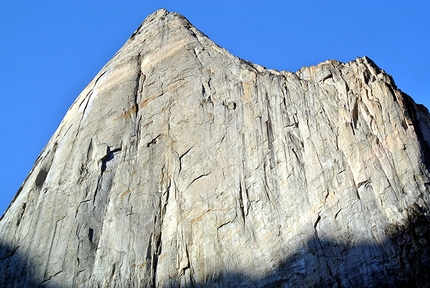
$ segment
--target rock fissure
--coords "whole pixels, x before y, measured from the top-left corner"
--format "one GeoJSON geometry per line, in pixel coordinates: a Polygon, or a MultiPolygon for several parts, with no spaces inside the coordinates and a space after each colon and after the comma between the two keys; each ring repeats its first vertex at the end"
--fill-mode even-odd
{"type": "Polygon", "coordinates": [[[41,282],[40,284],[43,285],[47,282],[49,281],[54,277],[63,272],[64,271],[59,271],[55,273],[56,274],[51,275],[46,279],[41,282]]]}
{"type": "Polygon", "coordinates": [[[146,144],[146,147],[150,147],[156,144],[159,139],[161,136],[162,135],[157,135],[156,137],[151,140],[151,141],[146,144]]]}
{"type": "Polygon", "coordinates": [[[187,189],[195,182],[198,180],[211,174],[212,173],[207,173],[205,174],[199,175],[199,176],[195,178],[190,182],[186,188],[187,189]]]}
{"type": "Polygon", "coordinates": [[[143,91],[144,87],[144,83],[146,78],[146,75],[142,73],[141,67],[142,65],[141,56],[140,52],[137,57],[137,66],[138,72],[136,77],[136,81],[135,88],[133,93],[134,97],[134,104],[135,114],[136,118],[139,113],[139,107],[140,99],[142,96],[143,91]]]}
{"type": "Polygon", "coordinates": [[[182,161],[183,157],[187,155],[195,146],[193,146],[191,147],[178,157],[179,159],[179,169],[178,173],[180,173],[182,169],[182,164],[183,166],[182,161]]]}
{"type": "Polygon", "coordinates": [[[23,203],[22,206],[21,210],[21,214],[18,217],[17,221],[16,226],[19,226],[20,223],[22,218],[23,218],[26,207],[26,203],[23,203]]]}
{"type": "Polygon", "coordinates": [[[246,208],[246,198],[244,201],[244,193],[242,189],[242,183],[240,183],[239,188],[239,208],[243,223],[244,227],[246,224],[246,217],[247,213],[246,208]]]}

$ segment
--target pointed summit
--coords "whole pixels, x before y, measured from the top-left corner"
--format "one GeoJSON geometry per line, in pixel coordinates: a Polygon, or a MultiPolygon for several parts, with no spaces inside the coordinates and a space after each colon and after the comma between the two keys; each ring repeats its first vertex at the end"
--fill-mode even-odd
{"type": "Polygon", "coordinates": [[[0,222],[0,287],[181,287],[208,286],[225,287],[298,286],[343,287],[424,285],[430,281],[429,210],[430,117],[428,112],[396,88],[392,79],[366,57],[345,64],[332,60],[291,73],[270,70],[235,57],[215,44],[180,15],[162,9],[147,17],[122,48],[101,70],[76,99],[40,156],[0,222]]]}

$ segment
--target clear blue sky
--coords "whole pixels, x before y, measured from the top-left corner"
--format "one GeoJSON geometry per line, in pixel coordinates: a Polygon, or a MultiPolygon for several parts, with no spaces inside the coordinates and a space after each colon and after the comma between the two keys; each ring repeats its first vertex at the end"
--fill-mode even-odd
{"type": "Polygon", "coordinates": [[[295,71],[304,66],[315,65],[328,59],[335,59],[345,62],[367,55],[394,78],[398,87],[419,102],[430,108],[430,83],[429,79],[430,57],[430,1],[280,1],[149,1],[125,0],[119,1],[77,0],[69,1],[47,0],[40,1],[0,0],[0,134],[0,150],[2,155],[0,169],[0,215],[4,211],[29,172],[35,160],[54,132],[71,104],[92,78],[125,42],[146,16],[160,8],[181,13],[210,38],[237,56],[270,68],[281,70],[295,71]]]}

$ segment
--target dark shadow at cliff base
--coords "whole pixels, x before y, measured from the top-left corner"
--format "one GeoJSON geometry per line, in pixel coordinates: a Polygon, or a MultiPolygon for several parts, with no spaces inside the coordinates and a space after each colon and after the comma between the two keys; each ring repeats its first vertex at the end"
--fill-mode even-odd
{"type": "Polygon", "coordinates": [[[0,243],[0,288],[7,288],[36,287],[53,288],[60,288],[60,287],[49,284],[49,279],[40,279],[35,275],[40,275],[40,271],[36,271],[35,265],[32,263],[32,259],[30,259],[19,252],[19,247],[13,247],[0,243]]]}
{"type": "MultiPolygon", "coordinates": [[[[354,246],[345,245],[335,240],[325,240],[314,237],[305,244],[307,248],[302,251],[298,251],[280,264],[275,270],[258,279],[252,278],[253,271],[249,271],[248,275],[237,273],[224,273],[204,282],[198,282],[183,286],[188,288],[195,287],[379,287],[430,287],[430,220],[428,210],[424,211],[420,206],[410,208],[408,221],[405,226],[394,226],[389,228],[387,232],[389,236],[384,242],[377,244],[362,244],[354,246]]],[[[165,287],[179,287],[179,283],[173,282],[165,287]]]]}
{"type": "MultiPolygon", "coordinates": [[[[202,282],[196,282],[192,277],[190,284],[179,286],[178,282],[173,281],[164,287],[282,287],[414,287],[430,287],[430,223],[429,210],[416,205],[408,210],[409,216],[407,223],[403,226],[392,226],[387,229],[388,238],[380,244],[362,244],[354,246],[345,245],[335,239],[327,240],[314,237],[308,241],[301,251],[297,251],[270,272],[259,278],[252,278],[253,270],[242,274],[232,272],[222,273],[202,282]]],[[[18,247],[10,247],[3,244],[0,248],[0,287],[40,287],[61,288],[50,284],[50,277],[43,276],[44,272],[39,270],[33,259],[21,254],[18,247]]],[[[129,279],[130,287],[136,287],[133,279],[129,279]]],[[[86,283],[80,283],[85,287],[86,283]]]]}

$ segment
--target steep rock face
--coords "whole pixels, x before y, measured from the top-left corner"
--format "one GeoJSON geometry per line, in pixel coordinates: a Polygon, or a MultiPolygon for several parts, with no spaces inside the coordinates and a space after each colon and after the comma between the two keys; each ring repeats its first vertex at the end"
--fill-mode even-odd
{"type": "Polygon", "coordinates": [[[427,110],[397,89],[392,79],[366,57],[347,63],[328,61],[293,73],[268,70],[233,56],[212,42],[179,14],[159,10],[148,17],[113,58],[88,85],[73,104],[56,132],[40,155],[28,177],[0,222],[0,284],[7,287],[116,287],[269,286],[371,287],[385,284],[391,287],[409,285],[423,286],[430,281],[429,210],[430,117],[427,110]]]}

